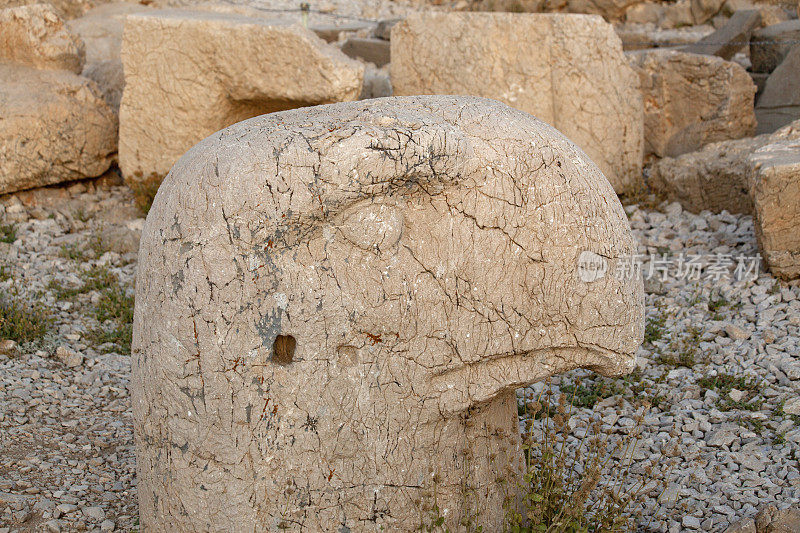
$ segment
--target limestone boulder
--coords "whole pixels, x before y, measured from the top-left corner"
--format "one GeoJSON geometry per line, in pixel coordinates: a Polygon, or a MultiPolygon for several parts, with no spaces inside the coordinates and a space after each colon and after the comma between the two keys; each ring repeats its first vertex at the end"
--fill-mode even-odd
{"type": "Polygon", "coordinates": [[[757,133],[769,133],[793,121],[800,119],[800,45],[795,45],[780,64],[768,78],[756,106],[756,115],[758,123],[757,133]]]}
{"type": "Polygon", "coordinates": [[[206,138],[182,157],[161,185],[143,230],[139,256],[133,336],[131,390],[137,450],[137,491],[143,531],[213,531],[230,529],[259,532],[291,528],[301,531],[418,531],[434,502],[445,510],[443,528],[461,531],[463,520],[487,531],[502,531],[505,496],[515,489],[522,463],[515,388],[579,366],[614,375],[631,369],[644,332],[642,279],[610,274],[637,249],[624,212],[609,182],[583,152],[551,126],[499,102],[474,97],[422,96],[379,99],[280,112],[241,122],[206,138]],[[608,267],[589,272],[581,261],[608,267]]]}
{"type": "Polygon", "coordinates": [[[28,67],[0,64],[0,170],[0,194],[77,179],[101,175],[108,169],[115,155],[117,123],[116,118],[101,96],[95,84],[89,80],[64,70],[39,70],[28,67]]]}
{"type": "Polygon", "coordinates": [[[13,63],[48,69],[62,69],[80,73],[84,63],[84,45],[81,39],[72,33],[51,5],[47,4],[36,4],[0,10],[0,62],[13,63]]]}
{"type": "Polygon", "coordinates": [[[648,1],[631,3],[625,11],[625,21],[631,23],[646,23],[653,24],[663,29],[677,29],[695,26],[707,23],[720,13],[725,3],[725,0],[679,0],[672,2],[652,2],[648,1]]]}
{"type": "Polygon", "coordinates": [[[82,17],[69,21],[69,26],[72,31],[81,37],[86,47],[86,60],[82,75],[96,82],[108,104],[118,113],[121,98],[124,87],[124,73],[121,58],[121,49],[124,21],[127,15],[149,10],[145,5],[125,2],[102,5],[90,10],[82,17]]]}
{"type": "Polygon", "coordinates": [[[777,277],[785,279],[793,279],[800,278],[800,201],[800,139],[775,142],[762,147],[748,157],[750,168],[750,189],[754,206],[754,222],[756,234],[763,257],[771,272],[777,277]]]}
{"type": "Polygon", "coordinates": [[[792,43],[800,44],[800,19],[787,21],[760,29],[754,32],[750,46],[750,56],[753,72],[762,73],[771,73],[785,58],[792,48],[792,43]]]}
{"type": "Polygon", "coordinates": [[[800,530],[800,506],[796,505],[783,509],[779,509],[773,504],[763,506],[755,516],[755,526],[758,533],[795,533],[800,530]]]}
{"type": "Polygon", "coordinates": [[[411,15],[391,30],[391,78],[395,95],[433,94],[475,95],[496,99],[531,114],[552,125],[576,143],[601,169],[620,195],[640,188],[643,151],[643,110],[638,78],[623,54],[620,40],[610,25],[597,16],[549,14],[470,13],[427,13],[411,15]]]}
{"type": "Polygon", "coordinates": [[[703,146],[712,142],[734,139],[753,135],[756,128],[754,108],[755,85],[745,69],[738,64],[715,57],[662,49],[628,53],[629,58],[639,75],[644,104],[644,129],[645,153],[663,157],[674,157],[681,154],[698,150],[703,146]]]}
{"type": "Polygon", "coordinates": [[[214,132],[236,122],[262,114],[285,109],[356,99],[360,95],[364,68],[362,64],[347,57],[305,28],[232,14],[194,11],[164,10],[129,15],[126,19],[121,52],[125,75],[125,86],[120,109],[119,162],[125,181],[135,186],[159,182],[178,158],[195,143],[214,132]]]}
{"type": "MultiPolygon", "coordinates": [[[[81,16],[93,8],[106,2],[108,0],[49,0],[45,2],[41,0],[0,0],[0,8],[4,8],[19,7],[37,4],[46,3],[54,7],[59,16],[66,20],[70,20],[81,16]]],[[[139,3],[135,1],[131,3],[139,3]]]]}
{"type": "Polygon", "coordinates": [[[650,169],[649,186],[659,195],[667,200],[679,202],[686,210],[697,213],[703,210],[718,212],[725,210],[734,213],[752,213],[753,208],[748,177],[750,173],[749,156],[761,147],[779,141],[800,139],[800,120],[783,128],[772,134],[760,135],[755,137],[709,144],[699,151],[684,154],[676,158],[665,158],[655,163],[650,169]]]}

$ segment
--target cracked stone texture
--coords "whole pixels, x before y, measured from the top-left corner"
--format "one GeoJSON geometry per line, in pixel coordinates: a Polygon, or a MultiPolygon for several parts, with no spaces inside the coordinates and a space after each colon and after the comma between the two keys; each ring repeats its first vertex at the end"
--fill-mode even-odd
{"type": "Polygon", "coordinates": [[[109,168],[116,152],[117,121],[112,111],[103,100],[94,82],[65,70],[39,70],[23,66],[0,64],[0,170],[0,194],[38,187],[81,178],[99,176],[109,168]]]}
{"type": "Polygon", "coordinates": [[[364,67],[327,44],[307,29],[284,22],[250,18],[240,15],[196,11],[166,10],[127,16],[123,33],[122,56],[126,82],[120,109],[119,164],[127,184],[159,182],[183,153],[200,140],[229,125],[261,114],[287,109],[356,99],[361,91],[364,67]]]}
{"type": "Polygon", "coordinates": [[[622,51],[621,41],[610,25],[597,16],[553,14],[461,13],[428,13],[411,15],[392,29],[391,77],[395,95],[434,94],[463,94],[493,98],[532,114],[553,126],[576,143],[599,166],[618,194],[630,193],[640,188],[643,151],[643,110],[637,75],[629,65],[622,51]]]}
{"type": "Polygon", "coordinates": [[[550,126],[502,103],[475,97],[421,96],[388,98],[275,113],[238,123],[203,140],[183,156],[161,185],[143,231],[136,286],[131,388],[137,446],[138,490],[142,527],[154,531],[228,530],[233,522],[242,531],[267,531],[280,527],[313,531],[416,530],[435,498],[451,530],[463,519],[493,532],[502,529],[502,500],[522,463],[514,389],[569,369],[584,366],[608,375],[630,371],[643,334],[643,291],[641,278],[622,279],[609,275],[586,283],[578,273],[578,255],[589,250],[613,268],[636,249],[626,216],[608,181],[579,148],[550,126]]]}
{"type": "Polygon", "coordinates": [[[777,141],[800,139],[800,121],[796,121],[771,134],[760,135],[755,137],[712,143],[698,151],[684,154],[676,158],[665,158],[653,164],[650,170],[649,185],[659,196],[669,200],[679,202],[686,210],[696,213],[706,210],[713,212],[753,213],[753,205],[748,178],[750,171],[750,164],[747,158],[759,148],[777,141]]]}
{"type": "Polygon", "coordinates": [[[77,74],[81,72],[84,62],[84,44],[81,39],[72,33],[52,6],[48,4],[36,4],[0,10],[0,62],[16,63],[43,69],[69,70],[77,74]]]}
{"type": "Polygon", "coordinates": [[[125,2],[118,2],[99,6],[87,12],[83,17],[68,22],[70,29],[81,37],[86,46],[86,59],[82,75],[96,82],[110,106],[118,113],[124,85],[124,75],[121,54],[122,37],[125,17],[130,14],[151,9],[144,5],[125,2]]]}
{"type": "Polygon", "coordinates": [[[749,156],[751,189],[754,205],[754,223],[759,246],[772,273],[777,277],[785,279],[800,278],[800,195],[800,140],[786,140],[764,146],[749,156]]]}
{"type": "Polygon", "coordinates": [[[693,54],[670,50],[650,50],[629,53],[628,57],[640,77],[644,106],[644,131],[645,153],[663,157],[673,157],[698,150],[704,145],[714,142],[752,136],[756,128],[754,101],[756,87],[746,70],[739,65],[714,56],[693,54]]]}

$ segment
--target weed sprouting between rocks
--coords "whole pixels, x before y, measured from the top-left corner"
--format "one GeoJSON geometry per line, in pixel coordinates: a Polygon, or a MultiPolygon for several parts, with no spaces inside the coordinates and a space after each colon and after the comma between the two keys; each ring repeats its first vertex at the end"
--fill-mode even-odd
{"type": "Polygon", "coordinates": [[[582,424],[571,422],[577,395],[583,395],[576,404],[591,403],[598,391],[578,383],[560,394],[556,402],[550,386],[535,399],[525,401],[527,416],[523,442],[525,461],[521,500],[510,498],[507,502],[507,531],[515,533],[542,532],[560,532],[565,533],[630,531],[642,517],[642,502],[647,494],[663,492],[665,476],[654,476],[653,469],[671,468],[671,464],[656,456],[639,465],[633,457],[642,435],[642,422],[647,406],[641,407],[633,425],[621,436],[614,436],[611,428],[596,418],[582,424]]]}
{"type": "Polygon", "coordinates": [[[24,302],[14,295],[0,292],[0,339],[10,339],[22,344],[31,342],[44,335],[49,329],[51,322],[51,316],[44,306],[24,302]]]}

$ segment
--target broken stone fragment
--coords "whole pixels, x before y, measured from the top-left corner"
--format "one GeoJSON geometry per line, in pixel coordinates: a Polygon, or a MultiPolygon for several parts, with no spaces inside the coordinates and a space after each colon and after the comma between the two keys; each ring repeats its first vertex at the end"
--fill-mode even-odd
{"type": "Polygon", "coordinates": [[[638,191],[642,183],[643,131],[643,107],[638,78],[623,54],[621,43],[612,26],[598,16],[553,14],[466,13],[418,13],[410,16],[393,27],[391,37],[391,79],[395,95],[436,94],[475,95],[495,99],[531,114],[553,126],[573,141],[599,166],[619,195],[638,191]]]}
{"type": "Polygon", "coordinates": [[[117,114],[124,86],[124,73],[120,55],[124,22],[127,15],[152,9],[140,4],[125,2],[102,5],[89,11],[82,17],[68,22],[70,29],[81,37],[86,46],[86,60],[82,75],[96,82],[105,99],[117,114]]]}
{"type": "Polygon", "coordinates": [[[356,99],[360,95],[364,69],[362,64],[345,56],[340,50],[326,44],[309,30],[296,25],[235,14],[203,11],[159,10],[127,16],[123,33],[122,58],[125,74],[125,85],[120,108],[119,161],[125,182],[133,186],[157,184],[186,150],[206,136],[231,124],[262,114],[285,109],[356,99]]]}
{"type": "Polygon", "coordinates": [[[755,151],[748,159],[751,166],[750,179],[750,188],[754,206],[754,220],[758,242],[765,260],[772,273],[777,277],[785,279],[800,278],[800,195],[800,140],[787,140],[767,145],[755,151]]]}
{"type": "Polygon", "coordinates": [[[756,128],[754,105],[755,86],[747,72],[738,64],[716,57],[663,49],[628,53],[631,63],[639,74],[645,107],[645,153],[662,157],[667,156],[671,157],[698,150],[708,143],[751,136],[756,128]]]}
{"type": "Polygon", "coordinates": [[[72,33],[51,5],[47,4],[36,4],[0,10],[0,62],[13,63],[37,68],[67,70],[79,74],[83,68],[84,58],[84,44],[81,39],[72,33]]]}
{"type": "Polygon", "coordinates": [[[800,44],[793,47],[767,80],[763,91],[760,96],[755,110],[758,123],[757,133],[769,133],[793,121],[800,119],[800,44]]]}
{"type": "Polygon", "coordinates": [[[99,176],[109,168],[116,152],[117,119],[105,102],[94,82],[65,70],[39,70],[27,67],[0,64],[0,170],[0,194],[53,184],[76,179],[99,176]]]}
{"type": "Polygon", "coordinates": [[[157,531],[238,529],[264,532],[288,524],[307,531],[417,531],[435,492],[447,527],[456,530],[464,518],[476,515],[486,531],[501,531],[505,513],[503,501],[523,466],[515,389],[579,366],[614,375],[630,371],[644,333],[642,279],[606,275],[637,250],[626,217],[610,183],[582,151],[552,127],[503,103],[475,97],[424,96],[388,98],[279,112],[241,122],[208,137],[183,155],[163,182],[145,224],[139,256],[133,340],[131,389],[137,446],[137,488],[143,529],[157,531]],[[593,263],[592,276],[581,275],[586,250],[593,263]]]}
{"type": "Polygon", "coordinates": [[[679,202],[687,210],[696,213],[706,210],[713,212],[753,213],[753,205],[748,178],[751,172],[748,157],[759,148],[777,141],[800,139],[800,121],[796,121],[771,134],[759,135],[755,137],[713,143],[696,152],[687,153],[675,158],[665,158],[655,163],[651,168],[649,184],[653,190],[666,199],[679,202]]]}

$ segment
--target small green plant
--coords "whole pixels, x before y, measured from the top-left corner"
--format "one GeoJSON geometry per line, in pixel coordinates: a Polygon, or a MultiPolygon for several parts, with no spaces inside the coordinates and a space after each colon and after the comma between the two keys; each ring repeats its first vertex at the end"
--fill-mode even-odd
{"type": "Polygon", "coordinates": [[[112,343],[116,345],[121,353],[130,354],[131,347],[132,327],[134,307],[134,298],[128,295],[123,287],[119,285],[111,285],[102,290],[100,299],[95,309],[95,317],[102,326],[89,332],[86,336],[87,340],[99,345],[107,343],[112,343]],[[103,325],[108,321],[113,323],[109,326],[103,325]]]}
{"type": "Polygon", "coordinates": [[[102,291],[101,296],[96,308],[95,313],[96,318],[100,323],[111,320],[124,325],[133,321],[133,311],[134,301],[133,297],[127,295],[125,289],[117,284],[106,288],[102,291]]]}
{"type": "Polygon", "coordinates": [[[51,323],[50,315],[42,305],[31,305],[23,302],[15,296],[0,293],[0,339],[11,339],[21,344],[33,341],[46,333],[51,323]]]}
{"type": "Polygon", "coordinates": [[[759,385],[757,381],[741,376],[721,373],[714,376],[706,376],[698,380],[698,385],[705,389],[717,391],[720,397],[717,403],[717,408],[721,411],[729,411],[733,410],[748,411],[756,411],[760,410],[763,401],[759,399],[748,400],[733,400],[730,396],[731,391],[736,390],[752,393],[758,390],[759,385]]]}
{"type": "Polygon", "coordinates": [[[118,352],[127,355],[131,353],[132,324],[124,324],[122,325],[115,325],[109,328],[98,327],[86,332],[84,336],[87,341],[97,346],[101,346],[110,343],[116,345],[118,352]]]}
{"type": "Polygon", "coordinates": [[[577,447],[569,447],[570,423],[577,387],[572,390],[572,396],[562,393],[554,407],[552,390],[548,387],[536,400],[526,402],[528,413],[523,441],[526,465],[522,487],[523,494],[521,507],[512,496],[506,501],[507,531],[516,533],[551,532],[567,533],[592,532],[620,532],[633,530],[635,520],[641,517],[640,503],[646,494],[660,487],[652,474],[654,465],[668,466],[662,458],[653,458],[652,463],[644,467],[645,475],[636,480],[629,479],[636,447],[642,435],[644,408],[637,414],[635,426],[622,438],[612,441],[610,431],[604,430],[601,421],[597,419],[589,423],[577,447]]]}
{"type": "Polygon", "coordinates": [[[723,295],[720,294],[717,298],[713,295],[709,298],[708,307],[710,312],[715,313],[722,308],[730,305],[730,301],[723,295]]]}
{"type": "Polygon", "coordinates": [[[692,368],[697,362],[698,352],[698,346],[704,331],[696,326],[690,326],[681,338],[671,342],[666,353],[661,353],[657,358],[658,362],[667,366],[692,368]]]}
{"type": "Polygon", "coordinates": [[[745,391],[754,391],[758,389],[758,384],[755,380],[749,379],[744,376],[738,376],[730,374],[720,373],[714,376],[706,376],[699,379],[697,383],[703,388],[709,390],[713,390],[726,395],[734,389],[745,391]]]}
{"type": "Polygon", "coordinates": [[[148,179],[141,179],[141,173],[136,177],[142,180],[137,183],[131,183],[130,185],[134,195],[134,199],[143,216],[147,216],[148,214],[160,185],[160,180],[153,176],[148,179]]]}
{"type": "Polygon", "coordinates": [[[785,413],[784,408],[785,402],[786,404],[786,399],[782,399],[776,406],[773,411],[774,416],[779,417],[784,417],[788,418],[793,421],[795,426],[800,426],[800,415],[789,414],[785,413]]]}
{"type": "Polygon", "coordinates": [[[92,217],[82,208],[84,207],[78,207],[73,214],[76,219],[84,223],[85,223],[92,217]]]}
{"type": "Polygon", "coordinates": [[[60,257],[80,262],[82,262],[86,259],[86,255],[84,250],[80,248],[77,244],[69,244],[67,245],[62,245],[59,255],[60,257]]]}
{"type": "Polygon", "coordinates": [[[15,242],[16,238],[16,228],[12,225],[0,225],[0,242],[9,243],[9,244],[15,242]]]}
{"type": "Polygon", "coordinates": [[[663,314],[659,314],[654,317],[648,317],[645,327],[644,341],[651,344],[663,338],[666,318],[663,314]]]}
{"type": "Polygon", "coordinates": [[[3,282],[8,280],[11,279],[11,275],[6,268],[6,265],[0,265],[0,282],[3,282]]]}
{"type": "Polygon", "coordinates": [[[106,250],[101,237],[93,234],[87,242],[63,245],[59,253],[60,257],[72,260],[78,262],[84,262],[88,259],[93,258],[99,258],[106,250]]]}
{"type": "Polygon", "coordinates": [[[615,381],[598,378],[586,385],[584,385],[580,382],[565,385],[561,385],[560,390],[570,399],[570,403],[575,407],[584,408],[593,408],[598,401],[604,399],[624,393],[624,389],[615,381]]]}

